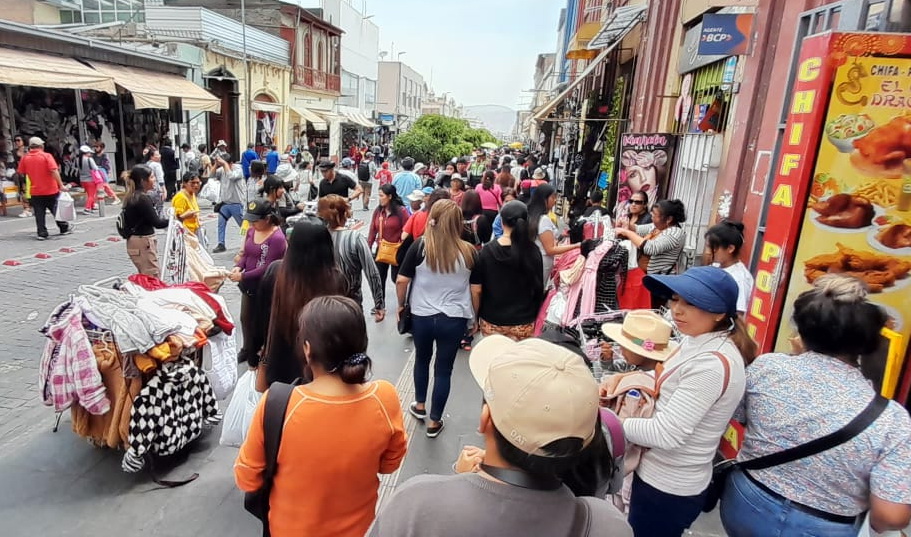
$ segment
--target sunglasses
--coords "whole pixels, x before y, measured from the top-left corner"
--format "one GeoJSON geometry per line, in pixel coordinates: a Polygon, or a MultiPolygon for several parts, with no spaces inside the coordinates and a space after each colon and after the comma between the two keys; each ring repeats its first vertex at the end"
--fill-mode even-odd
{"type": "Polygon", "coordinates": [[[643,200],[630,200],[629,204],[635,204],[640,205],[645,204],[645,201],[643,200]]]}

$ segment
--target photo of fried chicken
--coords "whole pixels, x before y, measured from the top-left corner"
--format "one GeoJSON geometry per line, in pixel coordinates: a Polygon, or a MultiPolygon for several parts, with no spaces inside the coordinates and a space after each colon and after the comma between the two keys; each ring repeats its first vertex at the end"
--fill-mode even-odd
{"type": "Polygon", "coordinates": [[[876,234],[876,240],[888,248],[895,249],[907,248],[911,247],[911,226],[904,224],[895,224],[883,228],[876,234]]]}
{"type": "Polygon", "coordinates": [[[894,118],[886,124],[874,128],[865,136],[854,141],[853,145],[856,150],[852,155],[851,160],[856,167],[869,172],[877,172],[886,177],[892,178],[901,176],[904,160],[911,157],[911,115],[902,115],[894,118]]]}
{"type": "Polygon", "coordinates": [[[877,293],[882,292],[885,288],[894,286],[897,280],[907,278],[911,268],[911,263],[900,259],[884,255],[852,249],[837,242],[837,252],[815,256],[805,262],[804,274],[808,283],[812,283],[821,276],[830,273],[839,273],[849,275],[862,280],[868,285],[870,292],[877,293]]]}
{"type": "Polygon", "coordinates": [[[829,226],[839,228],[856,229],[870,226],[875,216],[874,207],[868,199],[860,196],[848,194],[836,194],[823,201],[815,202],[812,207],[820,215],[816,219],[819,223],[829,226]]]}

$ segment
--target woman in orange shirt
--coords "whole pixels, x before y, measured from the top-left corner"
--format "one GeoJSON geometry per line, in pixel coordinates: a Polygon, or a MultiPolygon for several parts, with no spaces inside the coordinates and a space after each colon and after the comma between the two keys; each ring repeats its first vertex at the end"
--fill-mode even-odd
{"type": "MultiPolygon", "coordinates": [[[[387,474],[399,469],[406,452],[403,414],[395,388],[384,380],[367,382],[372,362],[365,354],[368,342],[364,317],[360,307],[351,299],[339,295],[314,298],[301,313],[299,337],[307,368],[311,369],[313,382],[295,388],[288,403],[274,481],[270,497],[269,528],[272,537],[310,536],[361,537],[366,534],[375,516],[379,482],[377,474],[387,474]]],[[[261,488],[266,464],[263,425],[265,396],[255,411],[251,427],[234,466],[236,483],[241,490],[252,492],[261,488]]]]}

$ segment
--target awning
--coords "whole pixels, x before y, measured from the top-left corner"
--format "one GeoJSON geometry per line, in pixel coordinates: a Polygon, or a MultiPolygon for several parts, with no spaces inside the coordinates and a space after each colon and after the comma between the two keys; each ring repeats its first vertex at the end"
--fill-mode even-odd
{"type": "Polygon", "coordinates": [[[259,101],[254,100],[251,106],[252,110],[257,111],[280,113],[282,112],[283,108],[281,104],[259,101]]]}
{"type": "Polygon", "coordinates": [[[361,112],[357,110],[342,110],[342,114],[344,115],[348,122],[370,128],[376,127],[376,124],[368,118],[361,112]]]}
{"type": "Polygon", "coordinates": [[[221,113],[221,100],[211,94],[193,82],[176,75],[152,72],[135,68],[99,62],[92,62],[93,67],[99,72],[113,78],[117,85],[130,92],[134,100],[137,109],[146,108],[169,109],[169,98],[175,98],[180,99],[185,110],[190,110],[221,113]]]}
{"type": "Polygon", "coordinates": [[[336,114],[332,112],[320,110],[312,111],[323,119],[327,123],[332,123],[336,122],[343,123],[348,121],[348,118],[341,115],[336,114]]]}
{"type": "Polygon", "coordinates": [[[97,71],[73,59],[47,54],[0,47],[0,83],[13,85],[92,90],[116,94],[116,88],[112,77],[97,71]]]}
{"type": "Polygon", "coordinates": [[[588,46],[593,47],[599,39],[603,42],[605,34],[613,38],[603,46],[607,46],[588,65],[560,94],[534,113],[532,119],[536,121],[541,120],[545,117],[568,96],[572,93],[577,86],[598,67],[611,52],[621,43],[623,39],[643,18],[646,8],[638,5],[618,8],[599,33],[588,46]],[[611,30],[613,22],[618,20],[625,21],[625,25],[621,28],[619,32],[611,30]],[[634,17],[630,18],[626,16],[631,8],[636,10],[634,17]]]}
{"type": "Polygon", "coordinates": [[[318,131],[324,131],[328,130],[328,125],[324,119],[318,115],[303,107],[291,106],[290,108],[292,112],[296,114],[302,119],[312,124],[313,128],[318,131]]]}
{"type": "Polygon", "coordinates": [[[595,50],[590,50],[588,46],[592,39],[598,34],[602,27],[601,22],[589,22],[581,25],[573,37],[570,48],[566,54],[566,58],[571,60],[588,59],[593,59],[599,53],[595,50]]]}
{"type": "Polygon", "coordinates": [[[606,47],[620,40],[637,24],[643,19],[649,6],[640,4],[617,8],[612,14],[610,18],[588,44],[588,48],[594,50],[606,47]]]}

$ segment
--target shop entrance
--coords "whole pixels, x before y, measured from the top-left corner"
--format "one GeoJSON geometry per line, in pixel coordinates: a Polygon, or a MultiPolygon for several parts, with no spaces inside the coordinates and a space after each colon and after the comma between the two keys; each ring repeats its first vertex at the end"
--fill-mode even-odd
{"type": "Polygon", "coordinates": [[[696,264],[704,249],[704,235],[710,225],[710,220],[715,202],[714,195],[722,154],[723,135],[716,133],[688,134],[681,137],[677,155],[676,169],[668,199],[680,199],[686,207],[686,221],[682,226],[686,233],[686,240],[679,268],[680,272],[696,264]]]}
{"type": "Polygon", "coordinates": [[[212,146],[219,140],[226,141],[229,152],[233,155],[239,155],[238,146],[239,133],[238,114],[238,102],[239,94],[237,86],[237,81],[233,74],[223,68],[219,68],[207,75],[207,88],[210,92],[221,100],[221,113],[209,113],[209,140],[212,146]]]}

